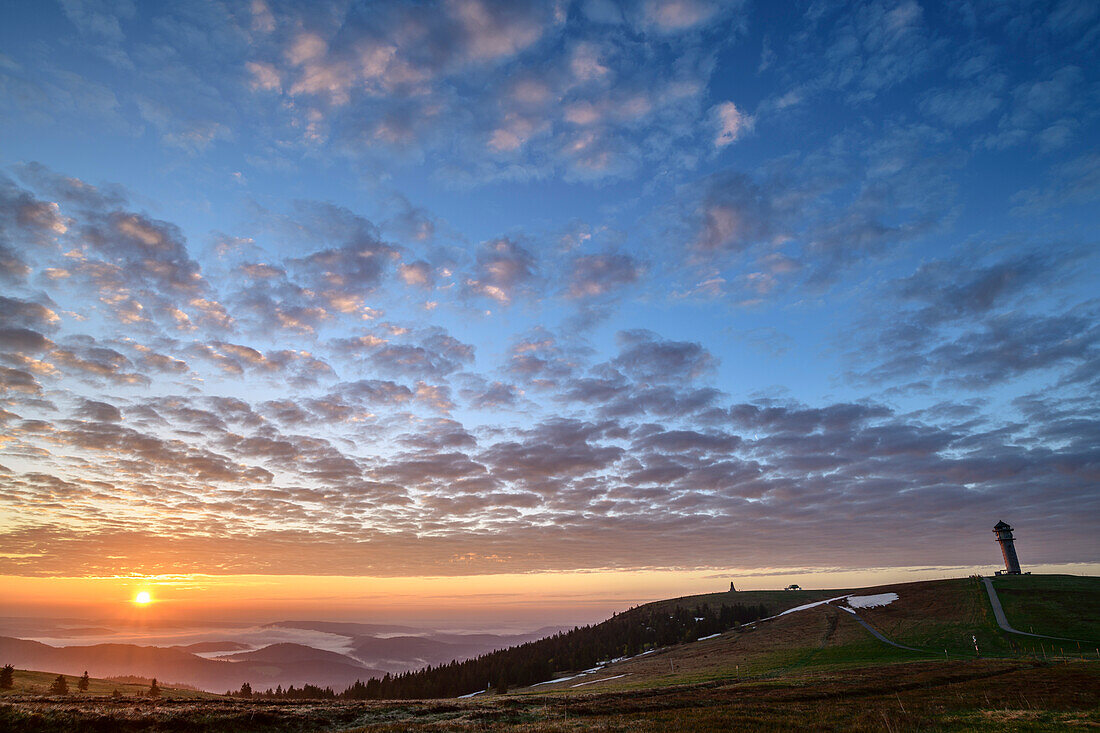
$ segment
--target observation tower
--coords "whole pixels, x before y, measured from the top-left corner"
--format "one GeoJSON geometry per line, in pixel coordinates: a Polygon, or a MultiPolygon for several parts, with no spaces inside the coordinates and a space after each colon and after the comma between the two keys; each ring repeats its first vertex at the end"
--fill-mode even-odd
{"type": "Polygon", "coordinates": [[[1013,528],[1008,524],[1002,520],[997,523],[992,531],[995,533],[997,541],[1000,545],[1006,568],[1005,570],[996,572],[997,575],[1006,574],[1006,575],[1021,574],[1021,570],[1020,566],[1014,545],[1014,539],[1012,534],[1013,528]]]}

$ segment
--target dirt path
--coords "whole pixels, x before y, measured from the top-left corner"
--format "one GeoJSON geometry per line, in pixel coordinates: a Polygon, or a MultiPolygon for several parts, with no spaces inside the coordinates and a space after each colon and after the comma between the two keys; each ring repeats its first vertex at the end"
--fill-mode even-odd
{"type": "Polygon", "coordinates": [[[893,641],[886,637],[866,622],[853,610],[839,605],[840,609],[849,613],[853,618],[856,621],[868,631],[877,639],[889,645],[905,650],[928,653],[926,650],[919,649],[902,645],[893,641]]]}
{"type": "Polygon", "coordinates": [[[1079,641],[1079,640],[1062,637],[1055,637],[1019,631],[1012,627],[1008,622],[996,592],[993,586],[991,579],[987,577],[982,577],[981,580],[985,585],[992,608],[997,622],[1001,629],[1008,632],[1031,637],[1064,641],[1079,641]]]}

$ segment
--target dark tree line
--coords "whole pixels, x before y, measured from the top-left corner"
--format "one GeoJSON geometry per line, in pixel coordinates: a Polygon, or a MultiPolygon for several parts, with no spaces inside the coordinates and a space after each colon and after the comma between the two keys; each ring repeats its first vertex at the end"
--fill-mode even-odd
{"type": "Polygon", "coordinates": [[[356,683],[340,696],[355,699],[404,699],[434,697],[452,697],[490,688],[501,693],[511,687],[526,686],[549,680],[559,671],[588,669],[615,658],[633,656],[647,650],[693,641],[769,615],[764,606],[724,605],[719,607],[701,606],[690,609],[677,606],[671,613],[641,608],[632,610],[594,626],[580,627],[542,639],[461,662],[453,661],[448,664],[356,683]]]}
{"type": "Polygon", "coordinates": [[[254,693],[246,683],[234,696],[294,699],[319,698],[372,699],[407,699],[453,697],[490,688],[497,692],[550,680],[556,672],[587,669],[616,658],[633,656],[648,650],[694,641],[770,615],[769,610],[761,605],[750,606],[739,604],[712,607],[705,604],[690,609],[677,606],[671,613],[640,607],[615,616],[597,625],[580,627],[536,641],[462,661],[357,682],[342,693],[307,685],[299,689],[292,687],[254,693]]]}
{"type": "Polygon", "coordinates": [[[334,699],[338,697],[337,693],[330,687],[323,688],[310,684],[306,684],[297,689],[293,684],[284,689],[280,686],[264,691],[253,691],[250,684],[246,682],[242,685],[241,689],[235,692],[227,692],[226,694],[234,697],[258,699],[284,699],[291,700],[334,699]]]}

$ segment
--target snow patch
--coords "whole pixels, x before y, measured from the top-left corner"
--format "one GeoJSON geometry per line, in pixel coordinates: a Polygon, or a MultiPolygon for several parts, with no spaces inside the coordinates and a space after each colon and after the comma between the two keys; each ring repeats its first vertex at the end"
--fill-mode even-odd
{"type": "Polygon", "coordinates": [[[699,638],[697,641],[702,641],[710,639],[715,638],[721,635],[721,633],[718,633],[699,638]]]}
{"type": "Polygon", "coordinates": [[[531,687],[568,681],[584,676],[583,674],[578,674],[576,675],[554,679],[532,684],[531,687]]]}
{"type": "Polygon", "coordinates": [[[601,664],[572,676],[554,679],[532,684],[531,687],[568,681],[595,673],[603,669],[604,665],[601,664]]]}
{"type": "Polygon", "coordinates": [[[477,695],[485,694],[486,690],[481,690],[483,691],[478,691],[471,693],[458,696],[460,699],[465,698],[471,698],[477,695]]]}
{"type": "Polygon", "coordinates": [[[850,606],[854,608],[873,608],[887,605],[899,599],[898,593],[884,593],[867,596],[849,596],[847,600],[850,606]]]}
{"type": "Polygon", "coordinates": [[[573,688],[611,680],[616,679],[627,676],[630,673],[625,673],[619,675],[603,678],[597,680],[593,680],[572,685],[570,686],[573,688]]]}
{"type": "Polygon", "coordinates": [[[788,614],[812,608],[848,598],[848,596],[841,596],[825,600],[802,605],[787,610],[772,618],[788,615],[788,614]]]}
{"type": "MultiPolygon", "coordinates": [[[[846,600],[853,608],[871,608],[887,605],[900,597],[895,593],[886,593],[866,596],[845,595],[802,605],[789,609],[773,616],[750,622],[746,625],[750,627],[760,622],[772,620],[789,614],[823,605],[846,600]]],[[[836,606],[845,610],[852,610],[843,606],[836,606]]]]}

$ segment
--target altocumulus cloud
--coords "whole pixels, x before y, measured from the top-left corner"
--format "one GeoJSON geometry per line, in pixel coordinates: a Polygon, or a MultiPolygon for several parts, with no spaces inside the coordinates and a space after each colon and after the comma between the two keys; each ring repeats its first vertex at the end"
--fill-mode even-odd
{"type": "Polygon", "coordinates": [[[0,173],[0,505],[6,517],[0,572],[25,574],[240,573],[444,574],[621,568],[865,567],[869,550],[883,566],[912,562],[914,522],[921,526],[920,565],[954,565],[988,543],[986,525],[1009,507],[1028,527],[1030,562],[1092,562],[1099,460],[1100,316],[1096,300],[1097,44],[1099,16],[1068,0],[1040,8],[995,7],[979,12],[906,0],[809,7],[771,17],[749,3],[670,0],[567,2],[291,3],[257,0],[246,5],[112,8],[72,3],[14,35],[0,60],[0,87],[13,107],[0,123],[6,150],[0,173]],[[77,162],[65,156],[80,134],[105,142],[77,162]],[[107,157],[138,144],[147,158],[107,157]]]}

